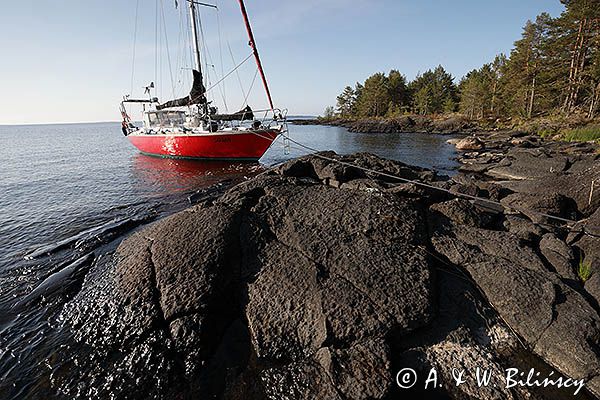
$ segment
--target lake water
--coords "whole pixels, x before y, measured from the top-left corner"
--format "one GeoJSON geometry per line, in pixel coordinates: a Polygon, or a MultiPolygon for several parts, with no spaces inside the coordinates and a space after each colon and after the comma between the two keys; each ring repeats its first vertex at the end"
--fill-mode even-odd
{"type": "MultiPolygon", "coordinates": [[[[62,307],[77,290],[83,277],[52,275],[92,251],[97,257],[111,253],[132,229],[182,209],[189,205],[188,197],[200,189],[210,187],[224,180],[240,181],[256,174],[268,166],[305,154],[304,150],[294,147],[286,155],[281,141],[276,142],[262,159],[260,165],[213,162],[180,161],[154,158],[139,154],[122,135],[118,123],[21,126],[0,126],[0,291],[0,399],[48,398],[52,395],[48,378],[52,371],[51,359],[64,345],[64,334],[55,322],[62,307]]],[[[321,150],[333,150],[339,153],[368,152],[450,174],[457,165],[454,148],[446,143],[447,136],[415,134],[355,134],[338,127],[298,126],[290,125],[290,134],[294,140],[321,150]]]]}

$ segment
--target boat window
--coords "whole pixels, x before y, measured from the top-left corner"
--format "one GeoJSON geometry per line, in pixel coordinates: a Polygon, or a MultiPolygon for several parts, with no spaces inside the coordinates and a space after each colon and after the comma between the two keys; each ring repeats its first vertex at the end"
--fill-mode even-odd
{"type": "Polygon", "coordinates": [[[155,126],[159,125],[159,118],[157,114],[155,113],[148,113],[149,120],[150,124],[150,126],[155,126]]]}
{"type": "Polygon", "coordinates": [[[167,114],[168,122],[169,124],[176,125],[180,125],[184,124],[185,120],[185,114],[181,112],[171,112],[167,114]]]}
{"type": "Polygon", "coordinates": [[[172,126],[183,125],[185,122],[185,112],[153,112],[148,114],[149,121],[151,126],[172,126]]]}

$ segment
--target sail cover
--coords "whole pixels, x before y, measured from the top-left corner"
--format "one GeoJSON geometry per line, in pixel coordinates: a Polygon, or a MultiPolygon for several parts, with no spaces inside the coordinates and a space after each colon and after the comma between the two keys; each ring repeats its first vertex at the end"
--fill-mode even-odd
{"type": "Polygon", "coordinates": [[[157,106],[157,110],[161,110],[169,108],[182,107],[197,104],[206,104],[206,99],[205,94],[206,90],[203,84],[202,74],[198,70],[193,70],[193,85],[191,91],[189,95],[183,98],[172,100],[165,103],[157,106]]]}
{"type": "Polygon", "coordinates": [[[217,121],[250,121],[254,120],[254,115],[252,110],[249,105],[247,107],[234,114],[219,114],[211,115],[211,119],[217,121]]]}

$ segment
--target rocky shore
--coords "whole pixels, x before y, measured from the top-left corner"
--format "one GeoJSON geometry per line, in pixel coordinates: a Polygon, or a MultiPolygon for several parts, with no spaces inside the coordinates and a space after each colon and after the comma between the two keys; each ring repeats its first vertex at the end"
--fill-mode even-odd
{"type": "Polygon", "coordinates": [[[573,389],[517,387],[507,388],[502,384],[479,387],[473,379],[460,386],[452,385],[452,369],[474,370],[479,367],[499,374],[510,367],[584,380],[587,388],[576,398],[600,398],[600,259],[600,157],[594,146],[542,143],[535,137],[507,133],[472,139],[472,149],[461,156],[462,170],[452,178],[437,176],[434,172],[364,154],[341,157],[329,152],[322,155],[408,179],[428,183],[426,188],[313,156],[296,159],[226,191],[206,198],[192,208],[155,223],[123,241],[113,260],[96,264],[81,291],[64,310],[61,321],[88,350],[79,354],[64,352],[72,367],[53,373],[52,386],[67,396],[138,399],[393,399],[397,398],[542,399],[573,398],[573,389]],[[410,390],[400,390],[395,375],[404,368],[415,368],[422,381],[410,390]],[[424,382],[431,368],[438,369],[443,386],[423,392],[424,382]],[[583,259],[595,272],[584,283],[577,269],[583,259]],[[549,214],[580,221],[569,228],[538,213],[549,214]],[[461,198],[461,194],[491,199],[504,206],[461,198]],[[76,365],[94,365],[83,370],[76,365]]]}
{"type": "Polygon", "coordinates": [[[455,116],[435,119],[431,117],[427,116],[412,115],[386,119],[361,119],[361,120],[337,118],[329,120],[319,119],[314,119],[292,120],[291,123],[298,125],[316,125],[339,126],[347,128],[350,132],[363,133],[427,133],[448,134],[473,132],[481,130],[480,126],[462,116],[455,116]]]}

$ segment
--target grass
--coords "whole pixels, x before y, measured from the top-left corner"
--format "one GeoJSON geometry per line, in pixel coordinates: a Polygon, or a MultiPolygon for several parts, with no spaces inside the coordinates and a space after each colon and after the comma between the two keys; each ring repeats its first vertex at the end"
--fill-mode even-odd
{"type": "Polygon", "coordinates": [[[563,140],[571,142],[584,142],[595,141],[600,143],[600,126],[589,126],[587,127],[579,128],[565,131],[562,135],[563,136],[563,140]]]}
{"type": "Polygon", "coordinates": [[[554,137],[557,133],[557,132],[552,130],[546,129],[542,129],[544,130],[539,131],[539,136],[541,136],[543,138],[550,138],[554,137]]]}
{"type": "Polygon", "coordinates": [[[578,275],[581,281],[584,283],[588,281],[592,275],[592,267],[591,262],[587,261],[586,261],[582,259],[579,263],[578,270],[578,275]]]}

